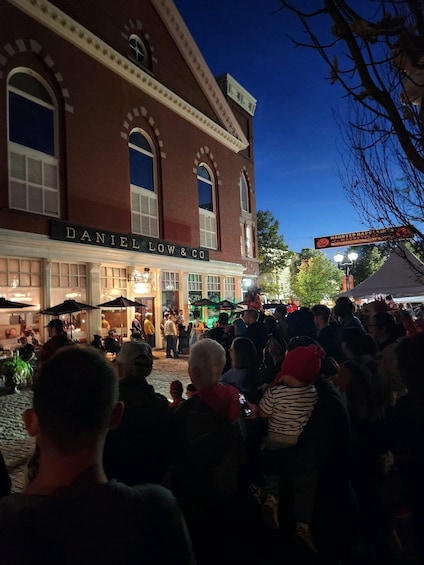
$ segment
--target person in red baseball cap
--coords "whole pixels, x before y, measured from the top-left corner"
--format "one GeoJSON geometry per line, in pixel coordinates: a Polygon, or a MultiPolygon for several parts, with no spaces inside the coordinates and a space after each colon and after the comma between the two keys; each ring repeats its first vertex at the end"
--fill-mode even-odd
{"type": "Polygon", "coordinates": [[[268,418],[268,432],[264,442],[262,454],[263,488],[263,517],[265,525],[272,529],[279,529],[279,503],[280,473],[282,469],[287,469],[294,484],[293,517],[296,524],[295,535],[299,538],[315,553],[317,552],[311,533],[310,526],[312,519],[316,486],[316,479],[310,459],[312,454],[307,450],[296,449],[297,440],[311,415],[317,400],[317,392],[313,384],[320,372],[322,359],[325,355],[325,351],[313,343],[306,347],[300,346],[287,352],[273,386],[267,389],[259,404],[259,417],[268,418]]]}

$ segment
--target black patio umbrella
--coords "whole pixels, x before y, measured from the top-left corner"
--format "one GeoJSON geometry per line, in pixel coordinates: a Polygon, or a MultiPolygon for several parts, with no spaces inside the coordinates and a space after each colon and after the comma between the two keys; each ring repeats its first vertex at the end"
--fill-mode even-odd
{"type": "Polygon", "coordinates": [[[123,309],[133,307],[145,307],[147,306],[139,302],[134,301],[125,297],[121,295],[121,296],[107,302],[98,305],[98,307],[113,308],[121,308],[121,336],[122,338],[123,320],[123,309]]]}
{"type": "Polygon", "coordinates": [[[147,306],[143,304],[132,300],[125,297],[121,295],[121,296],[117,298],[112,300],[98,305],[98,307],[117,307],[121,308],[138,307],[145,307],[147,306]]]}
{"type": "MultiPolygon", "coordinates": [[[[58,316],[78,312],[96,309],[98,307],[78,302],[72,299],[68,299],[63,302],[57,305],[43,309],[40,313],[45,315],[58,316]]],[[[71,336],[72,339],[72,320],[70,320],[71,336]]]]}
{"type": "Polygon", "coordinates": [[[56,316],[62,315],[75,312],[96,309],[98,307],[78,302],[72,299],[68,299],[63,302],[57,305],[49,307],[41,311],[41,314],[56,316]]]}
{"type": "Polygon", "coordinates": [[[218,303],[218,310],[236,310],[238,309],[238,305],[226,299],[219,302],[218,303]]]}
{"type": "Polygon", "coordinates": [[[215,307],[219,304],[206,298],[202,298],[202,299],[196,301],[192,303],[191,302],[191,306],[198,307],[215,307]]]}
{"type": "Polygon", "coordinates": [[[12,301],[9,300],[3,297],[0,297],[0,309],[19,309],[29,307],[33,307],[33,305],[12,301]]]}

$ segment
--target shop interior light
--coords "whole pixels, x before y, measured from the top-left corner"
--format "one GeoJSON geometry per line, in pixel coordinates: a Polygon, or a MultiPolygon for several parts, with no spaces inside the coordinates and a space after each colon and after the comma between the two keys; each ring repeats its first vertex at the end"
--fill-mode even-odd
{"type": "Polygon", "coordinates": [[[147,283],[151,281],[150,268],[145,266],[144,271],[144,272],[134,269],[131,274],[128,275],[128,282],[132,282],[136,284],[141,283],[147,283]]]}

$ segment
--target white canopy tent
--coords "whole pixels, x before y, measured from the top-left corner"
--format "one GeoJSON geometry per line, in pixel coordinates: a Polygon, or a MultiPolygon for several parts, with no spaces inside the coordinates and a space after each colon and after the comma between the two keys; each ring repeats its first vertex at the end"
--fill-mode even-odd
{"type": "Polygon", "coordinates": [[[424,264],[410,251],[403,245],[398,249],[394,249],[382,267],[367,279],[352,289],[337,295],[340,296],[345,296],[356,299],[373,299],[379,296],[384,296],[391,295],[396,301],[415,302],[424,302],[424,264]]]}

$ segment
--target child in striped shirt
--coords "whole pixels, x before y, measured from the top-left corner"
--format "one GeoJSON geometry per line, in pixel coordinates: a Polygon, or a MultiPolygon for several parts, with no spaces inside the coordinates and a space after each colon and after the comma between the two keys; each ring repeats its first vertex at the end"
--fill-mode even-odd
{"type": "Polygon", "coordinates": [[[280,484],[280,472],[286,472],[294,480],[294,498],[293,517],[296,523],[295,535],[303,540],[312,551],[317,552],[311,533],[310,526],[312,519],[316,482],[311,450],[296,448],[297,441],[311,415],[317,400],[317,392],[313,384],[321,369],[321,360],[325,354],[323,350],[312,343],[306,347],[298,347],[287,352],[282,364],[279,374],[275,380],[278,384],[267,389],[259,404],[259,417],[268,418],[268,432],[264,441],[262,455],[263,479],[263,516],[266,527],[278,530],[279,524],[278,507],[280,484]]]}

